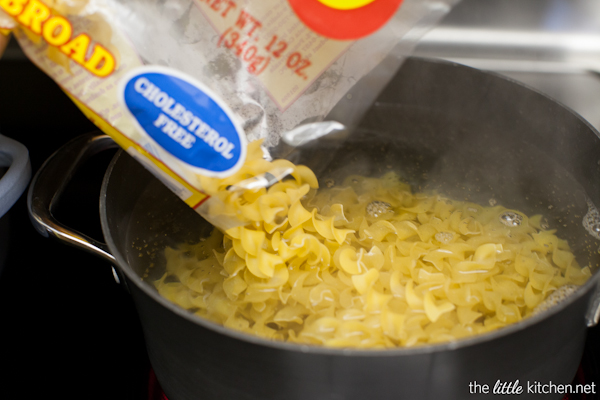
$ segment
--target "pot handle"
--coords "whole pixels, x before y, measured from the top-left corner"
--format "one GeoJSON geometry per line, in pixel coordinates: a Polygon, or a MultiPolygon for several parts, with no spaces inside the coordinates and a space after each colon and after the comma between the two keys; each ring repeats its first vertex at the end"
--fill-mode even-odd
{"type": "Polygon", "coordinates": [[[70,141],[48,158],[32,179],[28,194],[27,205],[30,218],[36,230],[43,236],[55,238],[65,243],[79,248],[101,257],[112,264],[116,264],[115,258],[109,251],[107,245],[62,224],[55,219],[52,212],[59,201],[62,193],[78,168],[90,157],[102,151],[119,146],[108,136],[96,132],[80,136],[70,141]]]}
{"type": "Polygon", "coordinates": [[[588,327],[593,327],[597,325],[600,321],[600,282],[598,282],[595,287],[589,305],[586,315],[586,323],[588,327]]]}

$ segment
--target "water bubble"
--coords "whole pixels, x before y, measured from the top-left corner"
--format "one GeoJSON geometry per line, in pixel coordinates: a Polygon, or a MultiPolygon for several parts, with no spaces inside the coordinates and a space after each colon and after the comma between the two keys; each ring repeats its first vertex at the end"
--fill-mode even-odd
{"type": "Polygon", "coordinates": [[[383,214],[391,212],[393,212],[391,204],[381,201],[373,201],[367,205],[366,210],[368,214],[374,217],[378,217],[383,214]]]}
{"type": "Polygon", "coordinates": [[[502,213],[499,218],[502,223],[507,226],[512,227],[520,226],[523,220],[523,216],[515,212],[511,211],[507,211],[503,213],[502,213]]]}
{"type": "Polygon", "coordinates": [[[331,188],[331,187],[335,186],[335,181],[333,179],[329,178],[327,179],[325,179],[325,185],[327,188],[331,188]]]}
{"type": "Polygon", "coordinates": [[[491,198],[490,200],[489,198],[489,203],[491,207],[493,207],[497,204],[497,200],[493,198],[491,198]]]}
{"type": "Polygon", "coordinates": [[[470,212],[477,213],[478,211],[478,209],[473,207],[469,207],[466,209],[470,212]]]}
{"type": "Polygon", "coordinates": [[[600,240],[600,214],[597,209],[592,202],[588,200],[587,203],[588,207],[588,211],[584,217],[582,222],[583,226],[590,235],[599,240],[600,240]]]}
{"type": "Polygon", "coordinates": [[[435,239],[441,243],[446,244],[451,242],[454,238],[454,233],[450,232],[439,232],[435,234],[435,239]]]}
{"type": "Polygon", "coordinates": [[[543,301],[539,305],[534,308],[533,313],[534,315],[544,311],[562,302],[577,290],[579,286],[573,285],[566,285],[559,288],[551,294],[543,301]]]}

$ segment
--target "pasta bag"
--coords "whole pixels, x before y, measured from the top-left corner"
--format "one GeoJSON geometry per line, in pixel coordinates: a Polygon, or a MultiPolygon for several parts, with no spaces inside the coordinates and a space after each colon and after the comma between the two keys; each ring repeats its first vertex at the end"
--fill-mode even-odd
{"type": "Polygon", "coordinates": [[[248,198],[257,198],[271,185],[289,174],[309,185],[312,179],[304,169],[284,163],[274,164],[267,150],[278,144],[282,134],[304,124],[333,120],[352,128],[396,71],[419,37],[459,0],[111,0],[0,0],[0,28],[11,29],[26,55],[55,81],[93,122],[160,179],[185,202],[222,230],[251,223],[266,205],[248,207],[248,198]],[[260,139],[262,146],[248,146],[260,139]]]}

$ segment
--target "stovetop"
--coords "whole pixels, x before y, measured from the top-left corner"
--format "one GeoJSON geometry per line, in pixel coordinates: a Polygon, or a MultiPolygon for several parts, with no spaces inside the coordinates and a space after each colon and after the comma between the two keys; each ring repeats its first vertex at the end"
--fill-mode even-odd
{"type": "MultiPolygon", "coordinates": [[[[9,212],[9,250],[0,279],[0,361],[3,371],[0,377],[0,399],[42,399],[53,394],[65,399],[102,399],[123,400],[144,399],[149,367],[141,328],[130,295],[114,281],[110,266],[95,257],[40,236],[33,228],[28,218],[25,194],[9,212]]],[[[0,132],[22,143],[29,149],[33,172],[37,170],[50,155],[72,137],[95,129],[53,82],[28,61],[0,61],[0,132]]],[[[73,182],[74,186],[57,212],[59,219],[101,240],[98,210],[100,183],[111,154],[99,155],[94,165],[87,166],[73,182]]]]}

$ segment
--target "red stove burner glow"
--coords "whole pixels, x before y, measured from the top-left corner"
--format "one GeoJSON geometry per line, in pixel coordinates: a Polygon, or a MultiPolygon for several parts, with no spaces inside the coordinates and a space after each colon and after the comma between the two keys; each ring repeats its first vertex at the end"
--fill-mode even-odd
{"type": "Polygon", "coordinates": [[[149,373],[148,392],[148,400],[169,400],[162,390],[154,372],[151,368],[149,373]]]}
{"type": "MultiPolygon", "coordinates": [[[[585,378],[586,378],[582,364],[580,364],[575,377],[572,383],[575,387],[576,384],[583,384],[588,383],[585,378]]],[[[593,398],[585,394],[566,394],[563,398],[563,400],[587,400],[593,398]]]]}

